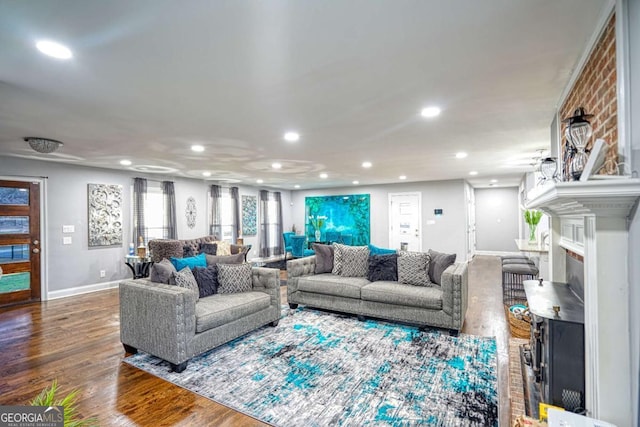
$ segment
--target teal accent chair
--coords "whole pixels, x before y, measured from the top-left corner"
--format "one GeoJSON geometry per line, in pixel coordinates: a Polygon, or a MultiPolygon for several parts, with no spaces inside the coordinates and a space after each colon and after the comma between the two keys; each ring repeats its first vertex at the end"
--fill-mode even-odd
{"type": "Polygon", "coordinates": [[[293,253],[292,246],[292,242],[291,237],[295,236],[295,232],[284,232],[283,235],[284,244],[285,260],[287,259],[287,254],[289,253],[293,253]]]}
{"type": "Polygon", "coordinates": [[[302,235],[295,235],[291,236],[292,246],[292,254],[294,258],[298,258],[310,256],[315,255],[315,251],[311,250],[305,248],[306,244],[306,236],[302,235]]]}

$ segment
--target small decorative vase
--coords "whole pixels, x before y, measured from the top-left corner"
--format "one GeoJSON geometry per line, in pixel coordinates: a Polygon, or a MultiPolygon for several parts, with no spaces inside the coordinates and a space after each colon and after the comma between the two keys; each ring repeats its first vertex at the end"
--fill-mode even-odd
{"type": "Polygon", "coordinates": [[[536,241],[536,231],[537,225],[529,224],[529,243],[535,243],[536,241]]]}
{"type": "Polygon", "coordinates": [[[315,241],[320,241],[321,235],[321,231],[319,230],[315,230],[315,241]]]}

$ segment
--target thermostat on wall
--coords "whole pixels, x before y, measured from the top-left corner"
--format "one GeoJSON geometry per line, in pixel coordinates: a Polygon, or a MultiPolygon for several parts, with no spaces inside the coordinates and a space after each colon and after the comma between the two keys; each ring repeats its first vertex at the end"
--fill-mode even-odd
{"type": "Polygon", "coordinates": [[[442,216],[443,214],[443,209],[434,209],[434,215],[437,216],[442,216]]]}

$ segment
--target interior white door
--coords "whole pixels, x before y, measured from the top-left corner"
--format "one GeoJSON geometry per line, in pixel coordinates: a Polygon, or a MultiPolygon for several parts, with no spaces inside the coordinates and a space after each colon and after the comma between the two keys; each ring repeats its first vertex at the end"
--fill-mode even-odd
{"type": "Polygon", "coordinates": [[[389,194],[389,217],[390,221],[389,240],[389,248],[417,251],[422,251],[422,231],[421,222],[422,218],[421,207],[421,193],[417,192],[415,193],[393,193],[389,194]]]}
{"type": "Polygon", "coordinates": [[[467,259],[471,260],[476,250],[476,222],[475,215],[476,217],[475,199],[475,195],[474,188],[467,184],[465,188],[467,203],[467,217],[468,221],[467,228],[467,259]]]}

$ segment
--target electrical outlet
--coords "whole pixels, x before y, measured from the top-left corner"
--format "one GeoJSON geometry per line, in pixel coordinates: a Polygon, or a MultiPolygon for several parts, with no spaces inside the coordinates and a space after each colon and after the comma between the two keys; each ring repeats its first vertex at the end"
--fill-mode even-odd
{"type": "Polygon", "coordinates": [[[100,270],[100,278],[105,278],[106,276],[106,271],[104,270],[100,270]]]}

